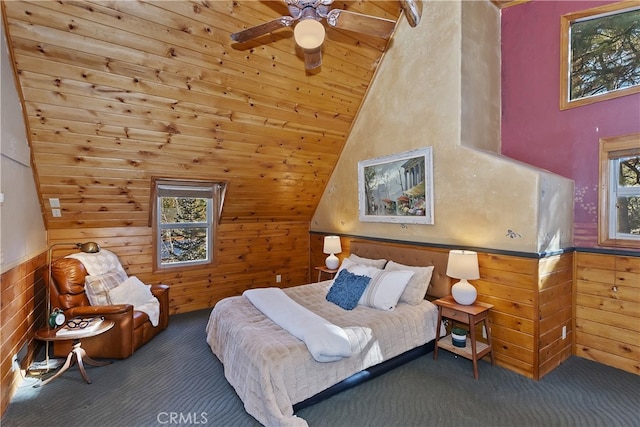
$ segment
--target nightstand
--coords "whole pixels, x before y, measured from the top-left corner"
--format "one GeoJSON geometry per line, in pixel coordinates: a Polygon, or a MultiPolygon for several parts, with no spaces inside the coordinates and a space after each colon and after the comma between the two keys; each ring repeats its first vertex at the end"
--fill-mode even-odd
{"type": "Polygon", "coordinates": [[[318,272],[318,277],[317,282],[320,282],[323,274],[327,274],[329,275],[329,279],[333,279],[338,270],[339,269],[330,269],[325,266],[318,266],[314,268],[319,271],[318,272]]]}
{"type": "Polygon", "coordinates": [[[457,303],[451,295],[434,301],[438,308],[438,325],[440,325],[443,318],[447,318],[456,322],[468,325],[469,331],[465,347],[457,347],[453,345],[450,333],[443,339],[436,335],[434,354],[434,359],[436,361],[439,347],[455,354],[466,358],[472,360],[473,364],[474,379],[478,379],[478,368],[477,364],[478,360],[488,354],[490,357],[492,365],[495,364],[493,356],[490,325],[488,319],[488,314],[493,305],[480,302],[477,301],[470,305],[462,305],[457,303]],[[487,337],[487,343],[476,341],[476,324],[483,322],[487,337]]]}

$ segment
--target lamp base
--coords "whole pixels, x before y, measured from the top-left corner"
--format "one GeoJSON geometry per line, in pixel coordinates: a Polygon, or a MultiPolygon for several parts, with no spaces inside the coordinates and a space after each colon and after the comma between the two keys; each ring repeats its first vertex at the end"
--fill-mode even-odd
{"type": "Polygon", "coordinates": [[[330,254],[326,259],[325,263],[327,268],[332,269],[337,269],[339,265],[339,261],[338,257],[334,254],[330,254]]]}
{"type": "Polygon", "coordinates": [[[463,279],[458,282],[452,286],[451,292],[454,299],[458,304],[465,305],[470,305],[474,303],[477,297],[477,292],[474,286],[469,283],[466,279],[463,279]]]}

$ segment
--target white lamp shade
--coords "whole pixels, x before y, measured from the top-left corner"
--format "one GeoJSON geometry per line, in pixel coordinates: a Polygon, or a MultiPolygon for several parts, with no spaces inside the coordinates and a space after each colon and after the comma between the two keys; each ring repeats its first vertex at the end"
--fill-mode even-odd
{"type": "Polygon", "coordinates": [[[324,241],[323,253],[328,254],[334,254],[341,253],[342,249],[341,248],[340,236],[325,236],[324,241]]]}
{"type": "Polygon", "coordinates": [[[325,236],[324,243],[323,252],[330,255],[326,259],[325,263],[328,269],[337,269],[339,265],[339,259],[335,255],[336,253],[340,253],[342,250],[339,236],[325,236]]]}
{"type": "Polygon", "coordinates": [[[457,250],[451,250],[449,254],[446,275],[453,278],[471,280],[479,278],[479,270],[477,253],[473,251],[457,250]]]}
{"type": "Polygon", "coordinates": [[[475,302],[477,295],[477,291],[473,285],[468,282],[468,279],[479,279],[479,269],[477,257],[477,253],[472,251],[456,250],[451,250],[449,254],[447,269],[447,276],[461,280],[452,286],[451,292],[454,299],[457,303],[464,305],[470,305],[475,302]]]}
{"type": "Polygon", "coordinates": [[[294,38],[297,44],[302,48],[308,50],[315,49],[321,46],[324,40],[325,34],[325,27],[317,20],[310,18],[308,19],[304,19],[297,23],[294,29],[294,38]]]}

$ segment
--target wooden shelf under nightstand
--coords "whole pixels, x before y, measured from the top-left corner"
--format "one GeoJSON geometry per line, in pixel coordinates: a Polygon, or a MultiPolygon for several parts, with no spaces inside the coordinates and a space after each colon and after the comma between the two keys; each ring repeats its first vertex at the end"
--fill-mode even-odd
{"type": "Polygon", "coordinates": [[[438,325],[440,325],[443,317],[469,326],[469,337],[467,338],[465,347],[457,347],[453,345],[450,334],[442,338],[436,335],[434,354],[434,360],[437,360],[438,350],[440,348],[471,360],[473,364],[474,379],[478,379],[478,370],[477,361],[488,354],[490,357],[492,365],[494,364],[490,325],[488,319],[488,314],[493,305],[480,302],[477,301],[470,305],[463,305],[456,303],[452,296],[449,296],[433,301],[438,307],[438,325]],[[487,344],[476,339],[475,329],[477,324],[482,322],[487,335],[487,344]]]}

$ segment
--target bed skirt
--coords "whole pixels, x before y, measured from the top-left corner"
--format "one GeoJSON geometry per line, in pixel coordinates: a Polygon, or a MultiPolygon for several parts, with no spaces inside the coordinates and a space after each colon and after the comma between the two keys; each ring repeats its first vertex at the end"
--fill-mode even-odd
{"type": "Polygon", "coordinates": [[[435,345],[435,339],[425,344],[405,352],[391,359],[370,367],[353,375],[305,400],[293,405],[294,413],[309,406],[316,404],[333,396],[343,391],[347,390],[392,370],[397,367],[405,364],[420,357],[433,352],[435,345]]]}

